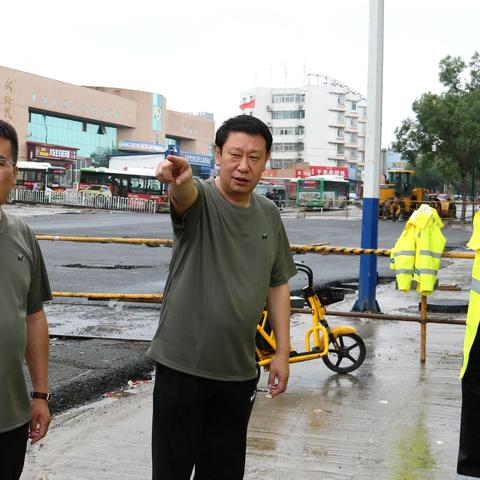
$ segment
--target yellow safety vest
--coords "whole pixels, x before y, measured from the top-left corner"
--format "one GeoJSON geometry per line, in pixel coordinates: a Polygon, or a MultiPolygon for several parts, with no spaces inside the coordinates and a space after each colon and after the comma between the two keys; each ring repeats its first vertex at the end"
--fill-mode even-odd
{"type": "Polygon", "coordinates": [[[396,278],[399,290],[404,291],[409,291],[411,286],[412,277],[414,273],[415,261],[415,228],[413,224],[409,222],[407,222],[406,226],[391,252],[390,257],[390,269],[395,270],[396,278]]]}
{"type": "Polygon", "coordinates": [[[472,277],[467,318],[467,323],[465,333],[464,342],[463,365],[460,374],[460,378],[462,378],[467,368],[469,358],[469,354],[473,345],[478,328],[480,317],[480,210],[474,215],[473,229],[473,233],[467,245],[468,247],[476,252],[472,272],[472,277]]]}
{"type": "Polygon", "coordinates": [[[438,272],[440,268],[441,258],[446,242],[445,238],[441,232],[443,224],[436,210],[425,204],[413,213],[400,237],[392,250],[390,257],[390,268],[395,270],[398,288],[403,291],[409,291],[411,286],[412,274],[417,283],[417,291],[423,295],[430,295],[433,291],[438,272]]]}
{"type": "Polygon", "coordinates": [[[443,224],[435,209],[429,207],[430,213],[425,208],[425,212],[418,214],[414,220],[416,227],[416,245],[415,268],[414,278],[417,282],[417,291],[423,295],[430,295],[434,290],[436,280],[440,267],[442,254],[446,244],[446,240],[441,231],[443,224]]]}

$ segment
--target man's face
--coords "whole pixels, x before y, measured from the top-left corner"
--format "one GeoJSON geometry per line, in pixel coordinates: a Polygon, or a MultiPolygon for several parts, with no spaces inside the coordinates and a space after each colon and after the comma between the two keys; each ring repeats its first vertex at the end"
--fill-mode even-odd
{"type": "Polygon", "coordinates": [[[12,152],[10,140],[0,137],[0,205],[5,204],[7,201],[9,193],[16,183],[17,167],[12,164],[12,152]]]}
{"type": "Polygon", "coordinates": [[[240,204],[249,201],[250,194],[260,180],[270,155],[266,153],[266,146],[265,139],[259,135],[251,135],[241,132],[230,132],[222,149],[222,151],[215,145],[215,156],[216,164],[220,170],[219,178],[217,185],[227,200],[240,204]]]}

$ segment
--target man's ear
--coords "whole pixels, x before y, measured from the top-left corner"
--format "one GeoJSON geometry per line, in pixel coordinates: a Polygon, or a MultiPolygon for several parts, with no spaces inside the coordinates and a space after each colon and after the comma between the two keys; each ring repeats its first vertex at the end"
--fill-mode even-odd
{"type": "Polygon", "coordinates": [[[216,166],[220,166],[221,152],[221,151],[219,147],[215,145],[214,150],[215,164],[216,166]]]}

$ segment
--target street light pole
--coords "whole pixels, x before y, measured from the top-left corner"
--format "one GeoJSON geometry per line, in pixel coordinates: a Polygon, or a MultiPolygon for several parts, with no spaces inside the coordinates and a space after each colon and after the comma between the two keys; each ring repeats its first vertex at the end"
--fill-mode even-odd
{"type": "MultiPolygon", "coordinates": [[[[377,249],[378,245],[379,188],[380,178],[381,138],[382,104],[383,76],[383,40],[384,0],[370,0],[369,28],[368,77],[367,100],[366,149],[364,167],[364,192],[362,222],[361,247],[377,249]]],[[[376,299],[377,267],[377,259],[375,255],[364,255],[360,258],[359,289],[358,298],[353,307],[353,311],[362,311],[379,312],[380,308],[376,299]]]]}

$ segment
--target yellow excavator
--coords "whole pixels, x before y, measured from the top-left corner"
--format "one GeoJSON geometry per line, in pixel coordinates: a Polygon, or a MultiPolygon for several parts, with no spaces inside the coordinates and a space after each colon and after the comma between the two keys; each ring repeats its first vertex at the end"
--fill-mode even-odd
{"type": "Polygon", "coordinates": [[[416,187],[412,186],[412,178],[415,170],[401,169],[391,169],[387,170],[386,183],[380,184],[379,201],[379,213],[381,218],[390,218],[394,219],[401,218],[408,218],[422,203],[426,203],[436,209],[441,218],[455,218],[456,212],[455,201],[449,194],[441,193],[432,193],[422,187],[416,187]]]}

